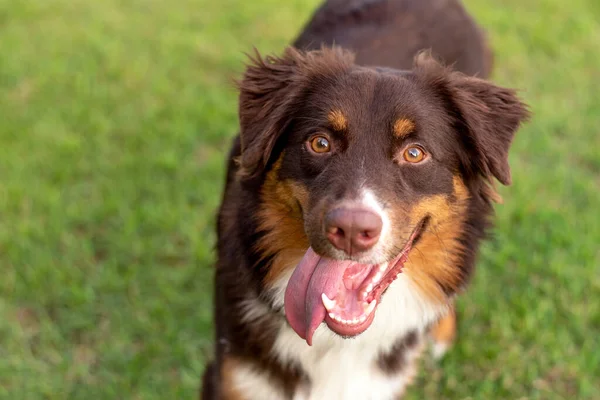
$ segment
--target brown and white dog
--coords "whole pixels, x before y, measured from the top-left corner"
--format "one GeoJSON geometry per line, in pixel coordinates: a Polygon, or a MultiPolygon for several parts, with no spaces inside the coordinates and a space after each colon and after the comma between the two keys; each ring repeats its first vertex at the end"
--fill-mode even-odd
{"type": "Polygon", "coordinates": [[[511,181],[507,155],[515,132],[528,116],[527,108],[511,91],[481,79],[489,74],[492,60],[482,33],[457,0],[331,0],[319,9],[295,43],[280,57],[253,57],[240,84],[240,133],[231,150],[224,196],[218,219],[218,255],[215,286],[216,358],[204,372],[203,399],[251,400],[292,399],[392,399],[401,397],[415,372],[415,364],[429,333],[440,351],[454,336],[453,298],[465,287],[473,271],[478,248],[493,215],[494,178],[506,185],[511,181]],[[415,55],[427,48],[451,70],[426,53],[415,55]]]}

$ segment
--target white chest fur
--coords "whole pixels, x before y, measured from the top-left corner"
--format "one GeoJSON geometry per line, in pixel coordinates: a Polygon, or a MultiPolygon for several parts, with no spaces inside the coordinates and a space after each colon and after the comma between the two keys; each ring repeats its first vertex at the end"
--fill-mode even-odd
{"type": "MultiPolygon", "coordinates": [[[[377,359],[382,352],[389,351],[398,339],[409,332],[416,330],[420,332],[444,311],[443,306],[435,305],[423,298],[406,276],[400,275],[398,279],[390,286],[377,310],[373,323],[364,333],[355,338],[344,339],[332,332],[323,323],[317,330],[313,338],[313,346],[308,346],[287,324],[283,325],[274,345],[275,356],[285,363],[293,363],[301,366],[310,379],[310,386],[299,389],[293,400],[351,399],[392,400],[401,393],[412,378],[413,372],[409,367],[395,376],[388,375],[377,366],[377,359]]],[[[421,349],[414,349],[411,354],[405,354],[408,359],[417,357],[421,349]]]]}

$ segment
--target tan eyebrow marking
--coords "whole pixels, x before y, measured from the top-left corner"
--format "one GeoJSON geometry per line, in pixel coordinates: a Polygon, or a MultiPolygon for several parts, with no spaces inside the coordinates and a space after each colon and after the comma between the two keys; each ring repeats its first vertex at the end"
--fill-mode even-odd
{"type": "Polygon", "coordinates": [[[348,122],[346,118],[340,110],[332,110],[328,115],[328,120],[332,126],[333,129],[337,131],[341,131],[346,130],[348,126],[348,122]]]}
{"type": "Polygon", "coordinates": [[[404,118],[400,118],[393,124],[393,131],[395,136],[399,138],[403,138],[413,132],[415,128],[415,124],[411,120],[404,118]]]}

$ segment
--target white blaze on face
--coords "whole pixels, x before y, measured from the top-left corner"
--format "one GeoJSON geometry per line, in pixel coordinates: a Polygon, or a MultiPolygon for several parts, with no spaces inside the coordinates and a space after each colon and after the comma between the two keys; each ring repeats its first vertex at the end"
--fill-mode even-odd
{"type": "Polygon", "coordinates": [[[394,245],[391,241],[391,221],[381,202],[377,197],[374,192],[369,189],[363,189],[357,202],[360,206],[364,207],[377,214],[382,219],[382,228],[379,239],[375,246],[364,255],[367,257],[376,260],[376,263],[382,263],[388,261],[384,258],[389,255],[385,251],[394,245]]]}
{"type": "Polygon", "coordinates": [[[377,198],[375,194],[369,189],[364,189],[360,201],[366,207],[370,209],[376,213],[382,219],[383,223],[382,230],[380,236],[380,241],[385,241],[391,229],[390,224],[390,220],[381,203],[377,198]]]}

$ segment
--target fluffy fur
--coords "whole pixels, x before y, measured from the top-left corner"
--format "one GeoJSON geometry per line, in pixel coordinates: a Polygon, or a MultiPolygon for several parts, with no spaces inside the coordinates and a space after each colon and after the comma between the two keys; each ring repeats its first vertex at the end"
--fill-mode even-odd
{"type": "Polygon", "coordinates": [[[447,348],[456,334],[452,300],[465,288],[473,272],[479,245],[490,225],[495,195],[492,182],[511,183],[508,154],[514,134],[529,113],[513,91],[484,80],[491,68],[491,58],[482,33],[456,0],[332,0],[322,5],[295,43],[280,56],[261,57],[258,53],[250,60],[240,84],[240,135],[235,139],[229,158],[227,180],[218,219],[218,256],[215,280],[216,359],[206,368],[203,383],[202,399],[393,399],[402,396],[415,373],[416,361],[429,335],[435,340],[438,353],[447,348]],[[318,325],[310,347],[290,326],[283,307],[289,280],[309,247],[321,257],[379,265],[392,259],[406,244],[412,232],[417,232],[399,277],[385,290],[370,327],[352,338],[339,335],[325,323],[318,325]],[[322,226],[326,215],[341,204],[353,204],[373,211],[384,221],[380,237],[372,249],[352,255],[333,246],[322,226]],[[310,141],[316,134],[327,138],[332,148],[324,156],[310,151],[310,141]],[[405,161],[405,150],[418,145],[427,155],[423,162],[412,164],[405,161]]]}

